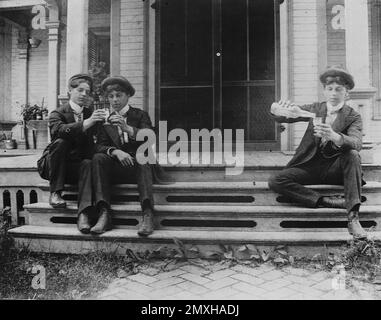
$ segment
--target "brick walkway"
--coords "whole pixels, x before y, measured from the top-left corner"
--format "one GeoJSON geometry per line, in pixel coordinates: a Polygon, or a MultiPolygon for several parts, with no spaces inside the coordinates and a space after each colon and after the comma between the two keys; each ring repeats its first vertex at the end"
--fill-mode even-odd
{"type": "Polygon", "coordinates": [[[379,300],[381,296],[381,286],[366,284],[353,279],[346,279],[346,285],[339,281],[338,274],[331,272],[301,269],[290,267],[279,269],[270,264],[264,264],[258,267],[251,267],[243,265],[228,266],[226,262],[216,263],[205,263],[201,265],[186,263],[172,266],[172,271],[161,271],[160,263],[142,267],[139,273],[116,279],[106,290],[98,295],[95,299],[110,300],[183,300],[187,299],[202,300],[206,299],[231,300],[255,300],[262,299],[311,300],[354,299],[379,300]]]}

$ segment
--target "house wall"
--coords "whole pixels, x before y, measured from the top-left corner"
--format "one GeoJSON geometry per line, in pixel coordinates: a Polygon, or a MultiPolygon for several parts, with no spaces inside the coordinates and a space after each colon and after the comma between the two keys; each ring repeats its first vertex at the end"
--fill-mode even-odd
{"type": "Polygon", "coordinates": [[[144,105],[144,98],[143,94],[144,90],[144,28],[144,2],[140,0],[121,0],[121,13],[120,36],[120,74],[124,76],[129,80],[136,90],[135,96],[131,98],[130,102],[135,107],[143,109],[144,105]]]}
{"type": "MultiPolygon", "coordinates": [[[[291,28],[293,35],[291,38],[293,50],[292,62],[293,68],[288,71],[292,73],[292,89],[293,95],[292,99],[295,103],[300,105],[312,103],[318,100],[318,88],[317,83],[318,73],[318,41],[317,2],[322,0],[294,0],[292,7],[292,18],[293,24],[291,28]]],[[[299,144],[306,130],[307,123],[295,123],[293,130],[292,149],[295,149],[299,144]]]]}

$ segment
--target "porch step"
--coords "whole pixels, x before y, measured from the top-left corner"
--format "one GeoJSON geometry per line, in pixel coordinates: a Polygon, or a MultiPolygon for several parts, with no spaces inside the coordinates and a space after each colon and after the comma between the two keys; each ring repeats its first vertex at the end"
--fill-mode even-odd
{"type": "MultiPolygon", "coordinates": [[[[278,232],[311,231],[319,232],[328,231],[345,231],[347,226],[347,214],[345,209],[335,209],[325,208],[313,209],[301,207],[288,206],[240,206],[210,205],[206,206],[190,205],[155,205],[155,229],[160,230],[202,230],[248,231],[265,232],[271,231],[278,232]]],[[[76,224],[77,212],[77,207],[76,203],[71,203],[64,209],[54,209],[47,203],[38,203],[24,206],[28,213],[29,225],[40,226],[70,227],[76,224]]],[[[111,206],[114,223],[118,228],[137,229],[142,217],[140,205],[136,204],[114,204],[111,206]]],[[[377,231],[381,231],[381,206],[362,205],[361,210],[361,220],[364,227],[377,231]]]]}
{"type": "MultiPolygon", "coordinates": [[[[178,182],[168,185],[154,185],[153,188],[155,204],[162,205],[177,204],[208,205],[214,205],[235,206],[239,205],[258,206],[266,206],[281,205],[288,206],[293,205],[289,199],[280,196],[269,189],[267,182],[229,182],[222,182],[178,182]]],[[[136,184],[126,184],[113,186],[113,202],[138,202],[139,200],[136,184]]],[[[381,205],[381,182],[368,182],[363,188],[363,201],[367,205],[381,205]]],[[[319,192],[323,195],[338,196],[343,196],[343,187],[332,185],[316,185],[312,186],[306,186],[319,192]]],[[[77,197],[77,186],[69,185],[65,187],[64,198],[67,200],[76,201],[77,197]]],[[[42,202],[48,202],[48,192],[49,188],[47,183],[38,186],[46,193],[42,202]]]]}
{"type": "MultiPolygon", "coordinates": [[[[175,239],[180,240],[184,245],[185,250],[191,248],[197,251],[202,255],[216,251],[221,251],[220,245],[232,245],[235,254],[239,254],[238,247],[247,244],[252,244],[258,246],[269,246],[284,245],[289,246],[289,254],[297,256],[310,256],[318,251],[326,253],[328,249],[343,245],[352,239],[348,232],[324,232],[320,233],[312,232],[247,232],[190,230],[186,232],[178,230],[157,230],[147,238],[137,236],[136,230],[120,229],[115,229],[99,236],[83,235],[74,227],[67,227],[63,228],[42,226],[23,226],[12,229],[8,232],[14,237],[16,245],[20,247],[27,246],[30,250],[40,252],[81,254],[98,250],[123,254],[129,249],[135,252],[159,251],[166,247],[170,249],[179,249],[175,243],[175,239]]],[[[370,232],[369,237],[377,241],[381,241],[381,232],[370,232]]]]}

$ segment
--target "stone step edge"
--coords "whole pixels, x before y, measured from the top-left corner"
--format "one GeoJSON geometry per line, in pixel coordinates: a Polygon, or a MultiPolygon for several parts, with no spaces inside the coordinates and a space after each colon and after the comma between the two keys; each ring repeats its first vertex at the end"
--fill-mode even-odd
{"type": "MultiPolygon", "coordinates": [[[[312,214],[310,215],[326,214],[330,215],[337,214],[346,214],[346,209],[322,208],[308,208],[296,206],[237,206],[209,205],[199,206],[201,205],[155,205],[155,211],[157,212],[181,214],[183,213],[187,214],[192,213],[199,214],[203,213],[208,214],[272,214],[290,214],[299,215],[312,214]]],[[[28,210],[31,213],[44,211],[50,213],[55,213],[59,214],[64,213],[71,213],[76,214],[78,207],[74,202],[70,202],[66,209],[54,209],[47,203],[39,203],[24,205],[24,209],[28,210]]],[[[118,212],[141,213],[141,207],[137,204],[114,204],[110,206],[113,212],[118,212]]],[[[381,214],[381,205],[362,205],[360,211],[360,215],[367,213],[381,214]]]]}
{"type": "MultiPolygon", "coordinates": [[[[237,182],[217,181],[215,182],[176,182],[171,184],[165,185],[154,184],[153,187],[155,191],[161,191],[177,189],[189,191],[192,190],[204,190],[208,189],[213,190],[230,190],[228,189],[242,191],[246,189],[252,191],[258,190],[262,190],[272,192],[269,188],[267,182],[256,182],[255,185],[251,182],[237,182]]],[[[337,185],[306,185],[306,187],[315,189],[316,190],[343,190],[343,186],[337,185]]],[[[381,182],[373,181],[367,183],[362,189],[367,191],[372,190],[381,189],[381,182]]],[[[113,189],[130,190],[137,190],[137,184],[118,184],[113,186],[113,189]]],[[[66,191],[76,191],[78,186],[72,185],[65,185],[66,191]]],[[[44,183],[37,186],[43,190],[49,190],[49,183],[44,183]]]]}
{"type": "MultiPolygon", "coordinates": [[[[156,230],[153,234],[148,237],[138,237],[136,230],[124,229],[114,229],[98,236],[80,234],[76,227],[52,227],[30,226],[21,226],[8,231],[9,234],[15,238],[40,239],[73,240],[103,242],[114,242],[163,243],[173,243],[175,238],[185,243],[200,244],[208,244],[231,243],[247,244],[251,243],[270,244],[278,243],[287,244],[302,244],[309,245],[318,243],[325,244],[341,244],[346,242],[352,240],[352,236],[347,232],[259,232],[237,231],[212,231],[170,230],[156,230]]],[[[377,241],[381,241],[381,232],[369,232],[368,235],[371,240],[377,241]]]]}

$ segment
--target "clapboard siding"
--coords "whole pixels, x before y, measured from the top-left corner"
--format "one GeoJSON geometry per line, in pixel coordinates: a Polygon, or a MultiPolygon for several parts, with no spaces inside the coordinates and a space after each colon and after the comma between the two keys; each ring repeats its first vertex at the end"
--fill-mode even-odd
{"type": "Polygon", "coordinates": [[[121,41],[120,64],[120,68],[122,76],[126,76],[136,89],[135,95],[131,100],[131,104],[139,108],[143,109],[144,72],[144,2],[140,0],[121,0],[121,14],[120,37],[121,41]]]}
{"type": "Polygon", "coordinates": [[[11,120],[11,95],[10,97],[11,89],[11,70],[12,52],[11,48],[12,44],[12,26],[0,20],[0,84],[0,120],[11,120]]]}
{"type": "Polygon", "coordinates": [[[31,35],[43,41],[38,48],[31,48],[29,51],[28,81],[28,99],[31,104],[36,104],[41,105],[42,101],[44,101],[44,105],[47,106],[48,86],[48,33],[47,29],[45,30],[33,30],[31,35]]]}
{"type": "MultiPolygon", "coordinates": [[[[293,86],[293,100],[298,104],[304,104],[316,101],[318,94],[317,86],[318,66],[318,49],[317,10],[317,0],[293,0],[293,7],[292,18],[293,22],[292,29],[293,34],[292,38],[293,54],[292,59],[293,69],[289,71],[292,72],[293,86]]],[[[293,131],[294,136],[292,143],[294,149],[298,146],[306,128],[306,123],[295,123],[293,131]]]]}

